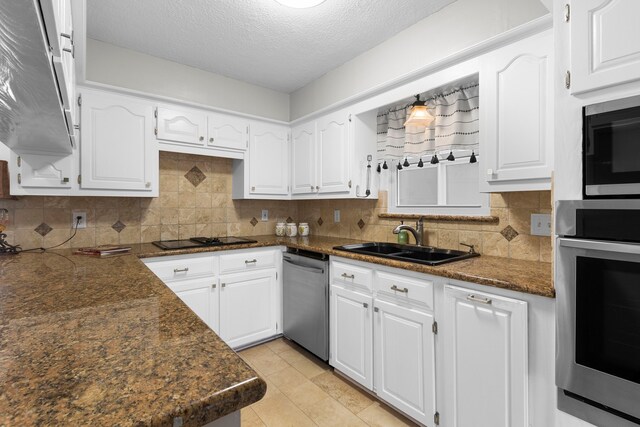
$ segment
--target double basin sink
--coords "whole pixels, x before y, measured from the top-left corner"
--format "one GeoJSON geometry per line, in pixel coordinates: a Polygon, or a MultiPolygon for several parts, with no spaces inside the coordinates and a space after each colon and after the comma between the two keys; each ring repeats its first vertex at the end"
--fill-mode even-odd
{"type": "Polygon", "coordinates": [[[428,265],[438,265],[478,256],[480,255],[472,250],[467,252],[461,251],[436,248],[432,247],[380,242],[373,242],[338,246],[334,247],[334,249],[348,252],[379,257],[396,260],[423,264],[428,265]]]}

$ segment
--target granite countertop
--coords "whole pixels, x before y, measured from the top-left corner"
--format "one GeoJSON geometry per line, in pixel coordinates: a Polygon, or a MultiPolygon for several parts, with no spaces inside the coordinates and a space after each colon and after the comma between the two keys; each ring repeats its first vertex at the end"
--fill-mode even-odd
{"type": "Polygon", "coordinates": [[[200,426],[259,400],[266,391],[266,383],[155,276],[132,254],[103,259],[76,255],[64,250],[44,253],[24,253],[0,258],[0,426],[45,425],[200,426]]]}
{"type": "Polygon", "coordinates": [[[454,262],[437,266],[431,266],[403,261],[397,261],[374,256],[357,254],[333,249],[333,247],[362,242],[358,240],[330,237],[315,236],[290,238],[286,237],[266,236],[252,236],[257,243],[245,244],[223,247],[164,251],[149,243],[133,246],[133,252],[140,257],[150,257],[234,249],[280,245],[294,248],[310,250],[337,256],[419,272],[506,289],[547,297],[554,298],[555,294],[552,275],[552,265],[548,263],[528,261],[482,255],[482,256],[454,262]]]}

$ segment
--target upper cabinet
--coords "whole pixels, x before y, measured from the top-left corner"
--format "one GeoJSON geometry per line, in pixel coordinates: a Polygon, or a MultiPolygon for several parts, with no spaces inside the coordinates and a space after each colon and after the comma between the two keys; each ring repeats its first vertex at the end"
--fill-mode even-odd
{"type": "Polygon", "coordinates": [[[288,128],[284,126],[259,123],[254,123],[250,128],[249,165],[249,193],[256,195],[289,195],[289,176],[288,172],[289,156],[289,146],[288,142],[289,134],[288,128]]]}
{"type": "Polygon", "coordinates": [[[481,129],[480,138],[482,166],[480,170],[480,192],[550,190],[553,165],[553,45],[551,30],[501,48],[482,57],[480,75],[480,119],[481,129]]]}
{"type": "Polygon", "coordinates": [[[291,146],[292,159],[291,169],[292,175],[292,194],[313,194],[317,191],[316,170],[316,122],[311,122],[292,128],[292,148],[291,146]]]}
{"type": "Polygon", "coordinates": [[[80,189],[128,191],[139,192],[138,196],[158,196],[158,155],[157,146],[153,136],[154,131],[153,108],[151,104],[139,99],[97,91],[85,90],[82,94],[81,122],[80,165],[81,180],[80,178],[80,189]]]}
{"type": "Polygon", "coordinates": [[[208,133],[207,146],[213,148],[219,148],[245,151],[248,147],[249,124],[248,120],[221,114],[210,113],[207,118],[208,128],[208,133]]]}
{"type": "Polygon", "coordinates": [[[637,22],[640,11],[640,3],[636,0],[580,0],[571,2],[568,22],[571,38],[570,49],[571,63],[570,88],[572,95],[624,83],[640,79],[640,27],[637,22]]]}
{"type": "Polygon", "coordinates": [[[340,112],[320,118],[317,123],[317,159],[318,171],[317,184],[319,193],[332,193],[349,192],[351,187],[350,170],[350,151],[349,129],[350,115],[345,112],[340,112]]]}
{"type": "Polygon", "coordinates": [[[197,110],[177,110],[159,106],[156,110],[157,123],[156,132],[157,139],[163,142],[169,142],[185,144],[202,147],[206,144],[205,140],[207,131],[207,118],[205,113],[197,110]]]}

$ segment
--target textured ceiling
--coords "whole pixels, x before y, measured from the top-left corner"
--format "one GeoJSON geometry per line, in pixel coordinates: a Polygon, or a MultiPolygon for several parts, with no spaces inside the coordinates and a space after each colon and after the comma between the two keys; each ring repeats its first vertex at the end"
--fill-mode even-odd
{"type": "Polygon", "coordinates": [[[311,9],[297,9],[285,7],[272,0],[88,0],[88,34],[91,38],[280,91],[289,92],[301,87],[454,1],[448,0],[329,0],[311,9]]]}

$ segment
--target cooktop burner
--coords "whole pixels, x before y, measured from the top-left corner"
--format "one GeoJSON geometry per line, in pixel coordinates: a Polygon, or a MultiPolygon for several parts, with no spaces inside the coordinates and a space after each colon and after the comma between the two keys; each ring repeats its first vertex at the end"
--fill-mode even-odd
{"type": "Polygon", "coordinates": [[[238,237],[231,236],[227,237],[193,237],[189,239],[183,239],[159,241],[151,242],[156,246],[164,250],[179,249],[213,246],[221,246],[251,243],[256,243],[256,241],[254,240],[238,237]]]}

